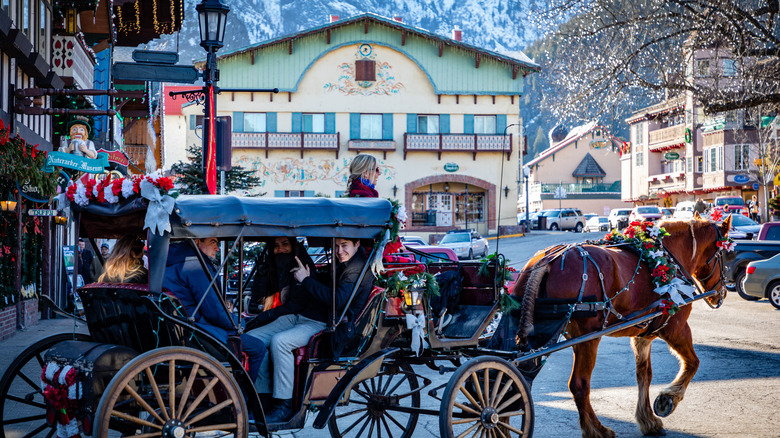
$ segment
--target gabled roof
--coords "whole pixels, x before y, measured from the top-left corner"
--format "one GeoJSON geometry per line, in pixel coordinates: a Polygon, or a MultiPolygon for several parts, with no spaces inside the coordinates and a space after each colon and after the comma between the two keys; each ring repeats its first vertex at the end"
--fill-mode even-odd
{"type": "Polygon", "coordinates": [[[606,172],[603,169],[592,156],[590,153],[587,153],[572,174],[572,176],[579,177],[602,177],[606,176],[606,172]]]}
{"type": "Polygon", "coordinates": [[[552,156],[559,151],[574,143],[582,137],[588,134],[595,129],[599,129],[603,131],[605,137],[612,141],[613,145],[619,147],[622,145],[623,141],[615,137],[604,127],[594,121],[586,124],[578,126],[571,130],[565,139],[543,151],[540,155],[527,163],[525,163],[523,167],[535,165],[547,158],[552,156]]]}
{"type": "MultiPolygon", "coordinates": [[[[432,32],[372,13],[365,13],[349,18],[340,20],[304,30],[299,32],[283,36],[222,54],[217,58],[220,60],[282,43],[289,42],[311,35],[326,32],[338,28],[362,22],[368,23],[378,23],[405,32],[434,41],[444,46],[448,46],[472,52],[518,68],[523,74],[540,71],[541,67],[520,51],[503,54],[493,51],[486,50],[477,46],[458,41],[432,33],[432,32]]],[[[197,63],[205,62],[201,60],[197,63]]]]}

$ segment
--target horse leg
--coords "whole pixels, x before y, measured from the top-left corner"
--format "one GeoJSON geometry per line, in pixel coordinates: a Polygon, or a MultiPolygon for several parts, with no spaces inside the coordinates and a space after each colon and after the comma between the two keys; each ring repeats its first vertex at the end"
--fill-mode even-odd
{"type": "Polygon", "coordinates": [[[631,344],[634,352],[636,363],[636,377],[638,385],[638,400],[635,415],[636,420],[643,434],[653,436],[665,435],[662,421],[653,414],[650,404],[649,397],[649,389],[652,378],[651,351],[652,339],[648,339],[643,337],[631,337],[631,344]]]}
{"type": "Polygon", "coordinates": [[[672,353],[676,355],[681,363],[679,372],[673,382],[667,387],[663,389],[657,397],[654,404],[654,409],[657,416],[664,417],[670,415],[683,398],[688,385],[697,371],[700,361],[695,353],[693,345],[691,331],[687,321],[676,331],[661,331],[661,337],[669,346],[672,353]]]}
{"type": "Polygon", "coordinates": [[[610,429],[602,425],[591,406],[589,398],[590,394],[590,384],[592,372],[595,365],[600,338],[590,341],[581,343],[573,346],[574,356],[574,360],[571,377],[569,383],[569,388],[573,396],[576,405],[578,409],[583,438],[611,438],[615,437],[615,433],[610,429]]]}

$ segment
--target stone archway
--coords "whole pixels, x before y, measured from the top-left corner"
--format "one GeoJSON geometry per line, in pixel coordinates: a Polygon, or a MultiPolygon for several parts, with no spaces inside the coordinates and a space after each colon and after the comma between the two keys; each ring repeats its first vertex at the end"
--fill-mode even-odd
{"type": "MultiPolygon", "coordinates": [[[[496,219],[497,215],[496,206],[496,185],[485,180],[465,175],[449,174],[440,174],[426,177],[411,181],[405,184],[404,189],[404,205],[408,206],[412,206],[412,198],[414,189],[420,187],[445,182],[466,184],[478,187],[484,189],[487,194],[487,230],[496,229],[496,219]]],[[[438,231],[446,231],[434,229],[438,227],[425,227],[425,230],[438,231]]]]}

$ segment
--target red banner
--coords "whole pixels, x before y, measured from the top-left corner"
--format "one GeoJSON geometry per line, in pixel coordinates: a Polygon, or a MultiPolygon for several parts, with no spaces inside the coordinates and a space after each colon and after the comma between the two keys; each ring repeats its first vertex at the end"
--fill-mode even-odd
{"type": "Polygon", "coordinates": [[[210,194],[216,194],[217,181],[216,174],[216,155],[215,132],[215,115],[213,85],[208,85],[209,101],[208,134],[208,151],[203,151],[208,153],[206,161],[206,167],[204,170],[204,177],[210,194]]]}

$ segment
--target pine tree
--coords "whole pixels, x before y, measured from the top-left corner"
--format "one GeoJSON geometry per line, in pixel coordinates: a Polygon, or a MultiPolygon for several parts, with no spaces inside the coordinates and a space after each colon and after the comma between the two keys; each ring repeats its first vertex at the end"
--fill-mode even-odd
{"type": "MultiPolygon", "coordinates": [[[[176,175],[176,186],[181,194],[201,194],[204,186],[204,172],[202,164],[202,148],[197,145],[192,145],[187,147],[188,162],[181,161],[172,165],[171,169],[171,173],[176,175]]],[[[253,193],[253,189],[259,186],[262,180],[254,175],[253,171],[244,170],[242,166],[233,166],[232,169],[225,174],[225,180],[226,184],[225,193],[231,193],[240,192],[245,196],[264,196],[266,192],[258,193],[253,193]]]]}

